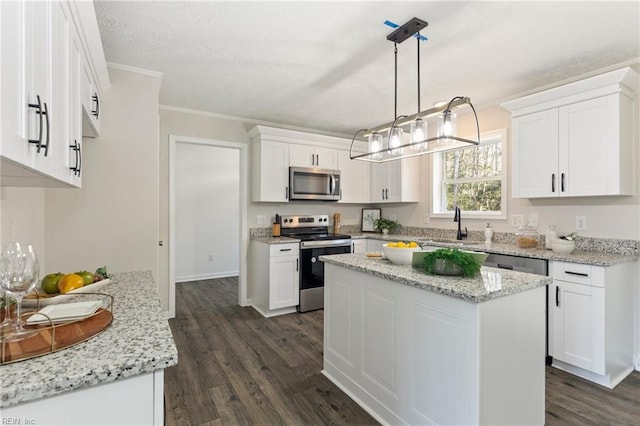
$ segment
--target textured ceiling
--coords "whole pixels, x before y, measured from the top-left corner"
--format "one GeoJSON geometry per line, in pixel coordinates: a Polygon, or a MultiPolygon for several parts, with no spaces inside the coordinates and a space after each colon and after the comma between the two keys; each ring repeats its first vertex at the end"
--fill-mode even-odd
{"type": "MultiPolygon", "coordinates": [[[[185,2],[94,1],[107,61],[163,73],[160,104],[349,135],[359,128],[374,126],[393,119],[393,44],[385,39],[392,29],[382,24],[386,19],[401,24],[415,16],[427,21],[430,26],[422,33],[430,39],[421,44],[422,108],[457,95],[469,96],[476,107],[490,105],[536,89],[619,64],[638,64],[640,56],[640,1],[624,2],[486,2],[434,1],[408,2],[224,1],[185,2]]],[[[417,112],[416,41],[412,38],[399,45],[398,114],[409,114],[417,112]]]]}

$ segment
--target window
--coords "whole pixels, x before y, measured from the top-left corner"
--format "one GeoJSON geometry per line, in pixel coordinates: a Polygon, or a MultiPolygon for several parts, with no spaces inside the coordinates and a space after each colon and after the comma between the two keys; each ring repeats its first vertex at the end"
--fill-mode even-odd
{"type": "Polygon", "coordinates": [[[477,218],[506,218],[506,173],[504,159],[506,155],[506,130],[498,131],[481,135],[479,146],[441,153],[433,156],[433,188],[432,211],[433,216],[453,214],[454,207],[457,205],[467,214],[477,218]]]}

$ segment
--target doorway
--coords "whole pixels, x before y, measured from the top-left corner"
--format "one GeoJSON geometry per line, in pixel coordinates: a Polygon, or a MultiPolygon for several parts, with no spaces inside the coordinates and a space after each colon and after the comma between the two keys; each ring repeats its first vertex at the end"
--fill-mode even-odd
{"type": "MultiPolygon", "coordinates": [[[[229,271],[213,272],[206,270],[218,262],[224,263],[224,257],[228,254],[221,252],[215,254],[215,249],[207,239],[193,234],[178,218],[178,211],[194,221],[211,207],[202,201],[190,201],[198,197],[193,194],[183,194],[191,185],[184,183],[190,179],[194,186],[214,180],[218,186],[221,180],[237,181],[236,189],[239,193],[237,197],[228,198],[234,205],[227,204],[218,207],[239,216],[232,226],[237,228],[228,234],[239,240],[229,243],[237,248],[237,262],[225,262],[237,264],[238,270],[238,305],[247,306],[246,263],[248,244],[247,207],[248,185],[247,181],[248,159],[248,148],[246,144],[190,137],[170,135],[169,140],[169,278],[169,317],[175,317],[175,284],[177,278],[184,281],[229,275],[229,271]],[[230,176],[229,167],[216,176],[215,157],[224,157],[237,160],[238,166],[235,170],[236,176],[230,176]],[[177,257],[176,249],[181,244],[187,255],[181,258],[177,257]],[[210,168],[206,167],[206,157],[212,159],[210,168]],[[199,180],[193,177],[198,173],[203,174],[199,180]],[[184,161],[191,162],[188,167],[184,168],[184,161]],[[176,173],[180,170],[189,170],[188,173],[176,173]],[[178,231],[184,233],[187,229],[187,234],[179,235],[178,231]]],[[[213,229],[205,226],[207,232],[213,229]]],[[[206,224],[206,219],[198,218],[206,224]]],[[[226,238],[223,234],[220,239],[226,238]]]]}

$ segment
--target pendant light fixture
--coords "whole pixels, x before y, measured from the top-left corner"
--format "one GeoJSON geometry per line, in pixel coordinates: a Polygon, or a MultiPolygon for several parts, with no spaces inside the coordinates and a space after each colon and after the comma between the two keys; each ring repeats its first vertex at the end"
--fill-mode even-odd
{"type": "Polygon", "coordinates": [[[476,112],[468,97],[457,96],[451,99],[448,103],[422,111],[420,109],[420,41],[425,38],[420,35],[420,30],[426,28],[428,23],[418,18],[413,18],[388,35],[387,39],[394,42],[394,120],[390,123],[384,124],[371,129],[361,129],[353,136],[350,151],[350,158],[360,160],[376,162],[382,162],[437,152],[453,150],[478,145],[480,138],[479,124],[476,112]],[[411,115],[397,115],[397,44],[401,43],[412,36],[416,36],[417,44],[417,81],[418,113],[411,115]],[[477,133],[477,140],[461,138],[456,135],[456,130],[457,109],[469,106],[474,114],[477,133]],[[429,137],[428,130],[428,118],[438,117],[437,135],[429,137]],[[354,154],[353,149],[355,142],[364,142],[363,138],[367,138],[367,152],[362,154],[354,154]],[[404,139],[404,127],[409,127],[409,135],[408,142],[404,139]]]}

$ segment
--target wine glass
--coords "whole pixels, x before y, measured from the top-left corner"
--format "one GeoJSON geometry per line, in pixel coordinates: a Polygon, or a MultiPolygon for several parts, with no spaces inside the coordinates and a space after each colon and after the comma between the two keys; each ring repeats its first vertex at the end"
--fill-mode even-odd
{"type": "Polygon", "coordinates": [[[37,330],[29,330],[24,328],[24,324],[21,315],[21,305],[23,296],[33,290],[37,283],[39,275],[39,264],[36,252],[32,245],[22,246],[16,242],[13,242],[3,245],[0,255],[0,287],[16,299],[16,308],[17,316],[15,329],[9,331],[4,335],[5,340],[20,340],[31,336],[37,333],[37,330]]]}

